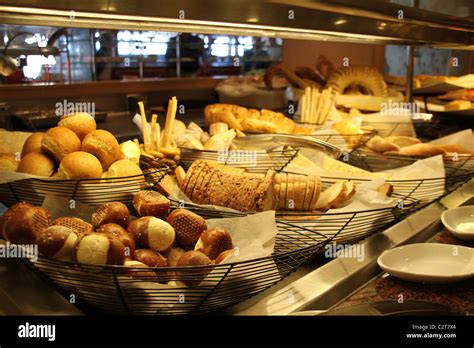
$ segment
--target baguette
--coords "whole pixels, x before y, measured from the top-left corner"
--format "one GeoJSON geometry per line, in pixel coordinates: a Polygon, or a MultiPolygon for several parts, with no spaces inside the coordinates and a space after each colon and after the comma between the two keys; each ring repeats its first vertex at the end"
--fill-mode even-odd
{"type": "Polygon", "coordinates": [[[376,135],[377,136],[372,137],[366,144],[367,147],[375,151],[380,153],[384,153],[390,151],[399,151],[400,147],[397,145],[381,137],[376,135]]]}
{"type": "Polygon", "coordinates": [[[395,154],[409,156],[423,156],[429,157],[439,155],[445,155],[448,153],[444,149],[434,144],[425,144],[421,143],[421,144],[410,145],[410,146],[400,148],[398,151],[388,151],[384,153],[389,154],[395,154]]]}

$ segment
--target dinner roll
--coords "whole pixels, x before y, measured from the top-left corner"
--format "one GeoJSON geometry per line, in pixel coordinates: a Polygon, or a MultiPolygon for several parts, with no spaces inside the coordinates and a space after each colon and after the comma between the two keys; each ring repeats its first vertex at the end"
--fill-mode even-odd
{"type": "Polygon", "coordinates": [[[91,221],[95,228],[97,228],[105,224],[111,223],[115,223],[123,227],[126,227],[130,216],[129,211],[126,205],[120,202],[108,202],[110,203],[105,203],[97,207],[92,214],[91,221]]]}
{"type": "Polygon", "coordinates": [[[82,145],[82,150],[90,153],[96,156],[100,161],[102,165],[104,172],[109,168],[111,164],[118,160],[120,153],[120,147],[115,137],[110,132],[103,130],[95,130],[87,135],[84,139],[82,145]]]}
{"type": "Polygon", "coordinates": [[[14,154],[6,153],[0,153],[0,170],[11,171],[17,171],[18,166],[19,162],[14,154]]]}
{"type": "Polygon", "coordinates": [[[38,132],[31,134],[26,140],[23,146],[21,156],[22,158],[28,154],[32,152],[41,152],[41,144],[44,136],[44,132],[38,132]]]}
{"type": "Polygon", "coordinates": [[[141,154],[139,145],[132,141],[129,140],[120,144],[120,154],[119,158],[122,159],[128,159],[138,165],[139,164],[140,156],[141,154]]]}
{"type": "Polygon", "coordinates": [[[38,234],[43,230],[51,225],[51,214],[47,209],[40,207],[27,207],[23,205],[22,207],[17,209],[11,217],[4,223],[4,236],[7,241],[16,244],[31,244],[35,243],[38,234]]]}
{"type": "Polygon", "coordinates": [[[96,130],[96,123],[94,118],[90,114],[86,113],[75,113],[77,114],[72,114],[62,117],[57,126],[65,127],[73,131],[78,137],[82,141],[86,135],[96,130]]]}
{"type": "Polygon", "coordinates": [[[100,178],[102,175],[102,167],[100,161],[96,157],[89,153],[81,151],[76,151],[65,156],[61,162],[59,167],[58,172],[59,177],[66,179],[93,178],[100,178]]]}
{"type": "Polygon", "coordinates": [[[209,229],[202,233],[200,237],[195,246],[195,250],[203,253],[207,256],[212,260],[214,260],[223,252],[227,250],[233,249],[232,239],[229,232],[224,229],[217,228],[213,229],[209,229]]]}
{"type": "Polygon", "coordinates": [[[41,176],[50,177],[54,173],[55,165],[54,161],[49,157],[43,153],[39,152],[31,152],[21,159],[17,169],[18,172],[41,176]]]}
{"type": "Polygon", "coordinates": [[[172,226],[166,222],[160,219],[153,217],[147,216],[131,221],[127,227],[127,231],[133,238],[137,246],[146,247],[150,248],[156,251],[163,252],[169,250],[173,245],[175,241],[175,232],[172,226]]]}
{"type": "Polygon", "coordinates": [[[55,127],[48,130],[43,137],[41,144],[41,150],[46,153],[50,155],[55,161],[59,163],[67,154],[77,151],[81,150],[81,141],[74,132],[67,128],[63,127],[55,127]]]}
{"type": "Polygon", "coordinates": [[[45,256],[67,261],[72,259],[72,251],[78,236],[72,229],[62,226],[55,225],[49,227],[38,233],[36,241],[39,251],[45,256]]]}
{"type": "Polygon", "coordinates": [[[124,160],[119,160],[115,162],[109,167],[108,171],[104,173],[103,177],[108,178],[128,177],[133,176],[138,176],[143,174],[143,173],[139,166],[133,162],[127,159],[122,159],[124,160]]]}
{"type": "Polygon", "coordinates": [[[80,236],[75,244],[73,251],[73,260],[81,264],[98,265],[103,265],[107,264],[112,265],[123,265],[125,261],[124,248],[125,248],[122,242],[114,236],[100,233],[94,233],[80,236]]]}

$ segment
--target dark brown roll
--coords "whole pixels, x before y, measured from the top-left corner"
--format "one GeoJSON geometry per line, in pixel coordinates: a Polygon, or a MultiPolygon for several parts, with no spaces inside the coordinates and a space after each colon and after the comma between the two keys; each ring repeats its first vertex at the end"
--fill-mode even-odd
{"type": "Polygon", "coordinates": [[[55,219],[52,224],[53,225],[57,225],[67,227],[72,229],[77,235],[88,234],[93,233],[94,231],[93,226],[90,224],[86,222],[81,219],[74,217],[62,217],[55,219]]]}
{"type": "Polygon", "coordinates": [[[39,252],[48,257],[63,260],[72,260],[72,251],[78,238],[75,232],[71,229],[63,226],[53,225],[38,233],[36,241],[39,252]]]}
{"type": "Polygon", "coordinates": [[[136,210],[140,216],[152,216],[160,218],[164,218],[168,214],[170,202],[165,196],[155,191],[149,190],[142,190],[135,194],[133,200],[133,205],[136,210]]]}
{"type": "Polygon", "coordinates": [[[101,225],[109,223],[114,223],[126,228],[130,216],[129,211],[126,205],[120,202],[112,202],[110,203],[106,203],[98,206],[92,214],[92,223],[95,228],[99,228],[101,225]]]}
{"type": "Polygon", "coordinates": [[[206,255],[212,260],[214,260],[218,257],[220,253],[233,248],[232,239],[228,231],[223,229],[210,229],[203,232],[195,247],[195,250],[203,252],[206,255]]]}
{"type": "Polygon", "coordinates": [[[0,238],[5,238],[4,235],[4,228],[6,221],[8,221],[15,213],[18,209],[28,208],[29,207],[33,207],[33,205],[29,203],[25,202],[20,202],[12,205],[0,218],[0,238]]]}
{"type": "Polygon", "coordinates": [[[109,234],[116,237],[123,243],[125,248],[124,252],[126,259],[131,259],[135,252],[135,243],[132,237],[123,227],[117,224],[113,223],[108,223],[100,226],[97,232],[102,233],[109,234]]]}
{"type": "Polygon", "coordinates": [[[207,225],[205,219],[198,215],[188,210],[184,209],[175,209],[167,218],[167,220],[170,224],[175,229],[177,241],[184,247],[188,249],[193,249],[195,244],[199,239],[202,233],[207,229],[207,225]]]}
{"type": "Polygon", "coordinates": [[[139,249],[135,251],[134,256],[134,260],[139,261],[150,267],[168,267],[169,265],[167,259],[159,253],[153,250],[149,249],[139,249]]]}
{"type": "Polygon", "coordinates": [[[164,252],[170,249],[173,245],[175,241],[175,232],[172,226],[168,223],[155,217],[147,216],[131,221],[127,228],[127,232],[132,236],[137,246],[148,248],[161,252],[164,252]]]}
{"type": "Polygon", "coordinates": [[[51,214],[47,209],[40,207],[22,207],[17,209],[11,217],[5,222],[4,229],[4,235],[7,241],[16,244],[31,244],[35,243],[38,233],[51,225],[51,214]]]}
{"type": "Polygon", "coordinates": [[[111,235],[100,233],[95,233],[93,234],[84,234],[78,238],[73,249],[73,260],[81,264],[98,265],[123,265],[125,261],[124,244],[117,238],[111,235]]]}
{"type": "Polygon", "coordinates": [[[212,264],[212,262],[206,255],[199,251],[192,250],[185,253],[181,256],[177,263],[176,267],[190,267],[190,270],[180,270],[177,274],[177,281],[181,282],[189,286],[195,286],[199,285],[202,281],[209,273],[211,269],[196,269],[191,266],[207,266],[212,264]]]}
{"type": "Polygon", "coordinates": [[[233,254],[234,254],[234,249],[230,249],[220,253],[215,260],[215,264],[220,264],[229,256],[233,254]]]}

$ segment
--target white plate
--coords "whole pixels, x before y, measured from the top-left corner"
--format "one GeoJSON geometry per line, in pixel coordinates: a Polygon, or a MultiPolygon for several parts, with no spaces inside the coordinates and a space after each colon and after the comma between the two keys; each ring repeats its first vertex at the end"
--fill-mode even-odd
{"type": "Polygon", "coordinates": [[[470,278],[474,276],[474,249],[457,245],[430,243],[423,243],[419,244],[414,244],[398,247],[384,252],[378,259],[378,264],[383,270],[391,275],[405,280],[425,282],[451,282],[470,278]]]}
{"type": "Polygon", "coordinates": [[[456,237],[463,240],[470,241],[474,240],[474,206],[472,205],[470,206],[463,206],[448,210],[444,212],[441,216],[441,220],[446,229],[452,233],[456,237]],[[468,224],[472,224],[470,229],[468,231],[464,224],[468,224]]]}

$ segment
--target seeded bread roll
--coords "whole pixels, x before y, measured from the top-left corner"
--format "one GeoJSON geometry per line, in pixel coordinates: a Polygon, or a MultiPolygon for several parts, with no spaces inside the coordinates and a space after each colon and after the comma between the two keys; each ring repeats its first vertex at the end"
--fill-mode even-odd
{"type": "Polygon", "coordinates": [[[41,132],[38,132],[31,134],[26,140],[23,146],[21,156],[22,158],[28,154],[34,152],[41,152],[41,144],[45,133],[41,132]]]}
{"type": "Polygon", "coordinates": [[[100,161],[102,165],[104,171],[108,170],[111,164],[118,160],[120,155],[120,147],[115,137],[110,132],[103,130],[95,130],[87,135],[84,139],[82,143],[82,151],[88,152],[92,154],[97,157],[100,161]]]}
{"type": "Polygon", "coordinates": [[[36,241],[39,252],[48,257],[66,261],[72,260],[72,253],[77,237],[76,233],[71,229],[63,226],[53,225],[38,233],[36,241]]]}
{"type": "Polygon", "coordinates": [[[155,191],[149,190],[142,190],[135,194],[133,200],[133,205],[136,210],[140,216],[151,216],[158,217],[162,218],[166,216],[169,210],[170,202],[165,196],[155,191]]]}
{"type": "Polygon", "coordinates": [[[96,130],[96,122],[94,118],[90,114],[86,113],[75,113],[77,114],[72,114],[62,117],[57,126],[65,127],[73,131],[78,137],[82,141],[85,137],[87,135],[92,132],[96,130]]]}
{"type": "Polygon", "coordinates": [[[99,228],[101,225],[109,223],[115,223],[125,228],[126,228],[130,216],[129,211],[126,205],[120,202],[111,202],[100,205],[96,208],[92,214],[92,223],[95,228],[99,228]]]}
{"type": "Polygon", "coordinates": [[[183,246],[188,249],[192,249],[200,237],[203,232],[207,229],[207,225],[205,220],[200,216],[188,210],[184,209],[175,209],[167,218],[168,223],[175,229],[176,237],[177,241],[183,246]]]}
{"type": "Polygon", "coordinates": [[[173,227],[168,223],[160,219],[151,216],[147,216],[131,221],[127,228],[127,232],[132,236],[137,246],[148,248],[161,252],[165,252],[173,246],[176,236],[173,227]]]}
{"type": "Polygon", "coordinates": [[[83,151],[76,151],[65,156],[61,162],[59,166],[58,172],[58,176],[65,179],[97,178],[101,178],[102,174],[102,168],[101,164],[97,158],[91,154],[83,151]]]}
{"type": "Polygon", "coordinates": [[[195,251],[200,251],[210,258],[211,260],[215,260],[221,253],[225,251],[233,248],[232,239],[228,231],[224,229],[209,229],[202,233],[202,234],[195,246],[195,251]]]}
{"type": "Polygon", "coordinates": [[[110,235],[99,233],[81,235],[76,242],[73,251],[73,260],[81,264],[96,265],[123,265],[125,261],[124,251],[125,247],[119,239],[110,235]]]}
{"type": "Polygon", "coordinates": [[[26,173],[39,176],[50,177],[54,173],[55,165],[54,161],[47,156],[43,153],[37,152],[31,152],[21,159],[18,165],[17,171],[22,173],[26,173]]]}
{"type": "Polygon", "coordinates": [[[45,153],[49,155],[58,163],[68,154],[77,151],[81,150],[81,141],[74,132],[67,128],[63,127],[55,127],[48,130],[43,137],[41,144],[41,150],[45,153]]]}
{"type": "Polygon", "coordinates": [[[5,222],[4,229],[4,235],[7,241],[16,244],[31,244],[35,243],[38,234],[51,225],[51,214],[47,209],[40,207],[28,207],[22,206],[21,208],[17,208],[9,219],[5,222]]]}

